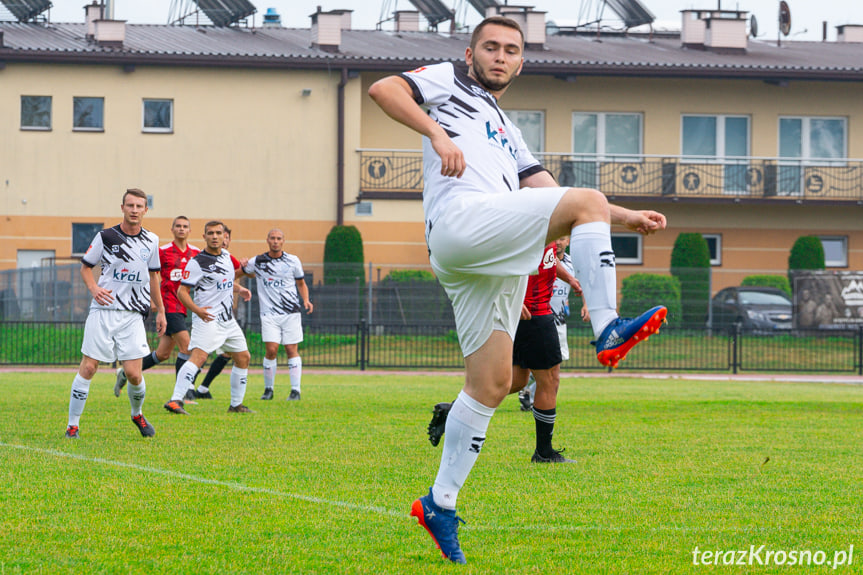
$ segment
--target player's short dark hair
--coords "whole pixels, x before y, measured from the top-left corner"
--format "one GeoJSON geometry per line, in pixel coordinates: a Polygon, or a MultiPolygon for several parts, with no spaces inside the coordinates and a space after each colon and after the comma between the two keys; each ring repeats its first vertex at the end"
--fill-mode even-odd
{"type": "Polygon", "coordinates": [[[143,199],[144,199],[146,203],[147,195],[141,190],[137,188],[131,188],[127,189],[122,198],[122,204],[125,204],[126,197],[129,195],[143,199]]]}
{"type": "Polygon", "coordinates": [[[175,217],[173,221],[172,222],[172,227],[175,225],[178,220],[184,220],[190,223],[190,222],[189,218],[183,215],[178,215],[180,216],[175,217]]]}
{"type": "Polygon", "coordinates": [[[482,29],[488,25],[497,25],[507,27],[518,31],[522,40],[522,46],[524,43],[524,34],[518,22],[510,18],[503,16],[492,16],[484,19],[474,30],[471,37],[470,44],[471,50],[475,50],[482,29]]]}
{"type": "Polygon", "coordinates": [[[224,223],[218,220],[210,220],[212,221],[208,221],[204,226],[204,230],[206,234],[206,230],[212,227],[218,226],[222,226],[224,232],[227,229],[224,223]]]}
{"type": "Polygon", "coordinates": [[[223,229],[224,233],[230,236],[232,232],[231,228],[230,228],[226,225],[223,222],[223,229]]]}

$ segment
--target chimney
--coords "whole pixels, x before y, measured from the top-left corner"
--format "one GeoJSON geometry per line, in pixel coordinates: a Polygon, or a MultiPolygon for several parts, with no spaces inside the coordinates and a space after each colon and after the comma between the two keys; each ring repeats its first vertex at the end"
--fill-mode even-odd
{"type": "Polygon", "coordinates": [[[524,34],[525,45],[525,49],[534,50],[543,50],[546,41],[545,12],[532,10],[532,7],[503,5],[488,10],[487,14],[494,10],[500,15],[514,20],[518,22],[524,34]]]}
{"type": "Polygon", "coordinates": [[[847,24],[845,25],[836,26],[837,30],[837,42],[852,43],[859,43],[863,42],[863,25],[857,24],[847,24]]]}
{"type": "Polygon", "coordinates": [[[93,0],[92,4],[87,5],[84,7],[85,11],[85,21],[87,26],[86,39],[91,40],[95,37],[95,26],[94,22],[97,20],[101,20],[104,16],[102,10],[102,6],[98,4],[97,0],[93,0]]]}
{"type": "Polygon", "coordinates": [[[312,20],[311,30],[312,40],[311,42],[312,46],[328,52],[338,52],[341,41],[341,32],[344,28],[350,30],[351,26],[351,18],[352,10],[335,10],[328,12],[323,12],[318,5],[317,11],[310,16],[312,20]]]}
{"type": "Polygon", "coordinates": [[[688,10],[682,10],[681,43],[685,47],[708,50],[719,53],[745,53],[748,45],[746,11],[717,10],[704,11],[688,10]]]}
{"type": "Polygon", "coordinates": [[[94,39],[98,46],[112,48],[122,48],[125,40],[126,20],[106,20],[100,19],[94,21],[94,39]]]}
{"type": "Polygon", "coordinates": [[[419,32],[419,11],[400,10],[395,12],[395,26],[397,32],[419,32]]]}

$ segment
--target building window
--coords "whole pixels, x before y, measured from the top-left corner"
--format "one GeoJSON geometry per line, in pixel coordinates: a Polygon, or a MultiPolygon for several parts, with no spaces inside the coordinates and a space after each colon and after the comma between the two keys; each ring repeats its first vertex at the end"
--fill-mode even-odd
{"type": "Polygon", "coordinates": [[[798,195],[802,193],[804,173],[803,164],[814,165],[829,164],[831,160],[841,160],[847,157],[847,126],[845,118],[815,117],[784,117],[779,119],[779,151],[780,161],[778,181],[779,192],[788,195],[798,195]]]}
{"type": "Polygon", "coordinates": [[[635,233],[611,233],[612,246],[615,256],[615,260],[617,264],[643,264],[642,247],[642,235],[635,233]]]}
{"type": "Polygon", "coordinates": [[[721,266],[721,242],[722,238],[721,234],[702,234],[708,246],[710,257],[710,264],[713,266],[721,266]]]}
{"type": "Polygon", "coordinates": [[[101,231],[104,227],[103,223],[72,223],[72,256],[83,256],[86,252],[91,242],[97,233],[101,231]]]}
{"type": "Polygon", "coordinates": [[[566,162],[558,179],[562,185],[597,188],[600,161],[637,161],[637,157],[642,151],[642,115],[631,113],[589,113],[575,112],[572,121],[572,154],[577,155],[592,156],[582,159],[577,158],[572,162],[566,162]]]}
{"type": "Polygon", "coordinates": [[[819,236],[824,250],[825,258],[825,267],[831,267],[844,268],[848,266],[848,260],[847,237],[841,236],[819,236]]]}
{"type": "Polygon", "coordinates": [[[683,115],[681,123],[681,148],[684,161],[704,161],[722,164],[723,191],[731,193],[747,192],[747,175],[750,150],[749,118],[745,116],[703,115],[683,115]]]}
{"type": "Polygon", "coordinates": [[[46,131],[51,130],[51,126],[52,96],[21,96],[21,121],[20,126],[22,130],[41,130],[46,131]]]}
{"type": "Polygon", "coordinates": [[[511,121],[518,127],[527,146],[532,154],[539,154],[544,152],[544,142],[545,138],[544,127],[545,114],[541,111],[509,110],[504,110],[511,121]]]}
{"type": "Polygon", "coordinates": [[[167,99],[143,99],[143,132],[168,133],[173,133],[173,100],[167,99]]]}
{"type": "Polygon", "coordinates": [[[104,131],[104,98],[98,97],[73,97],[73,130],[78,131],[104,131]]]}

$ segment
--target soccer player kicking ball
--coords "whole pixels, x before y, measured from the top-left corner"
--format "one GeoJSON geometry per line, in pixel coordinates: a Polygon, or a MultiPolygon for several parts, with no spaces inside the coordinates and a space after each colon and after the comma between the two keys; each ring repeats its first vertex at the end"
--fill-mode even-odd
{"type": "MultiPolygon", "coordinates": [[[[206,247],[187,264],[177,294],[181,303],[194,314],[189,347],[191,356],[178,373],[172,398],[163,406],[171,413],[187,415],[183,399],[209,354],[220,348],[230,353],[234,363],[231,374],[231,399],[228,411],[236,413],[248,413],[252,411],[243,404],[250,356],[245,337],[233,315],[233,294],[235,287],[234,281],[236,273],[229,253],[222,249],[224,227],[221,221],[210,221],[205,225],[204,236],[206,247]],[[195,289],[194,301],[189,291],[195,289]]],[[[240,287],[239,291],[246,302],[252,297],[248,289],[240,287]]]]}
{"type": "Polygon", "coordinates": [[[498,100],[522,69],[524,37],[517,21],[499,16],[485,19],[475,29],[465,54],[467,74],[447,62],[380,79],[371,86],[368,94],[392,118],[423,135],[425,223],[431,266],[452,302],[459,341],[465,358],[466,383],[450,411],[438,474],[428,494],[414,501],[411,510],[447,559],[459,563],[467,562],[458,542],[457,496],[481,451],[491,417],[509,391],[512,379],[512,345],[529,274],[539,265],[546,244],[570,234],[575,274],[584,292],[596,339],[597,356],[602,365],[616,365],[636,342],[658,329],[667,311],[660,305],[631,320],[619,318],[616,311],[616,278],[609,224],[622,224],[645,235],[666,228],[666,217],[654,211],[635,211],[611,205],[600,191],[582,188],[561,188],[528,150],[519,130],[498,106],[498,100]]]}
{"type": "Polygon", "coordinates": [[[155,430],[141,412],[147,390],[142,371],[142,358],[150,353],[143,319],[150,312],[151,301],[156,310],[156,328],[161,337],[167,325],[159,287],[160,267],[157,236],[142,227],[142,220],[147,211],[147,195],[139,189],[129,189],[124,193],[121,206],[123,221],[114,227],[102,230],[95,236],[82,260],[81,277],[93,297],[85,326],[82,347],[82,360],[71,388],[68,423],[64,437],[75,439],[79,438],[79,423],[88,397],[91,380],[97,371],[99,362],[121,361],[128,378],[132,422],[144,437],[155,436],[155,430]],[[91,271],[96,265],[101,265],[101,274],[97,282],[91,271]]]}

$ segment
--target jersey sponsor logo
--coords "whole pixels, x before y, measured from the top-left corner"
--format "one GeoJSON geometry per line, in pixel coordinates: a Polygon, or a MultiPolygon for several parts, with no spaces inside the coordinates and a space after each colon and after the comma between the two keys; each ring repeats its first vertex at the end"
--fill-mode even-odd
{"type": "Polygon", "coordinates": [[[172,281],[178,281],[183,277],[188,277],[187,274],[185,276],[183,270],[174,268],[176,269],[172,269],[169,275],[169,279],[172,281]]]}
{"type": "Polygon", "coordinates": [[[550,269],[556,265],[556,258],[554,250],[550,249],[545,252],[541,265],[542,269],[550,269]]]}
{"type": "Polygon", "coordinates": [[[140,272],[132,272],[127,268],[123,268],[120,270],[114,270],[112,276],[115,281],[131,283],[142,283],[141,276],[140,272]]]}
{"type": "Polygon", "coordinates": [[[111,250],[114,254],[115,253],[119,252],[120,248],[120,246],[115,244],[111,246],[111,250]]]}
{"type": "Polygon", "coordinates": [[[269,278],[263,279],[263,285],[268,288],[283,288],[287,287],[287,281],[280,279],[269,278]]]}
{"type": "Polygon", "coordinates": [[[186,270],[185,269],[182,273],[182,278],[184,279],[188,279],[190,276],[190,272],[186,270]]]}
{"type": "Polygon", "coordinates": [[[517,158],[517,152],[510,144],[510,140],[506,137],[506,132],[503,126],[497,127],[496,129],[492,127],[491,123],[487,121],[486,126],[487,137],[490,144],[494,144],[498,146],[509,153],[513,158],[517,158]]]}
{"type": "Polygon", "coordinates": [[[231,289],[233,286],[233,281],[226,279],[224,279],[220,282],[216,282],[215,286],[218,291],[222,291],[227,289],[231,289]]]}
{"type": "Polygon", "coordinates": [[[427,67],[423,66],[418,68],[417,68],[408,72],[409,73],[419,73],[427,69],[425,68],[427,67]]]}

